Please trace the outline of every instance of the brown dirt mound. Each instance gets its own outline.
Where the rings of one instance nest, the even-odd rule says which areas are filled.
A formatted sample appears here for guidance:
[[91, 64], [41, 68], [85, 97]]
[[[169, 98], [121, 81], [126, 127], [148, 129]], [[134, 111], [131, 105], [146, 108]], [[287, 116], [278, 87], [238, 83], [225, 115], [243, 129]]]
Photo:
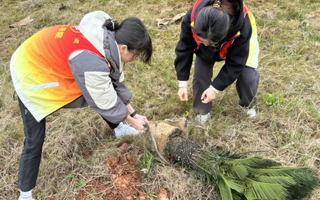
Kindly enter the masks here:
[[89, 197], [95, 197], [95, 199], [100, 200], [112, 200], [106, 196], [108, 196], [108, 194], [104, 191], [108, 191], [108, 186], [102, 183], [101, 181], [97, 180], [92, 180], [94, 181], [90, 181], [83, 190], [79, 191], [79, 192], [75, 197], [76, 200], [86, 200], [88, 196]]
[[126, 155], [120, 155], [122, 156], [112, 157], [106, 160], [106, 166], [109, 170], [111, 174], [111, 180], [112, 184], [111, 186], [107, 184], [100, 180], [94, 180], [87, 183], [84, 189], [80, 190], [76, 196], [75, 194], [75, 200], [85, 200], [89, 197], [98, 200], [145, 200], [149, 199], [147, 194], [142, 191], [140, 179], [140, 175], [137, 170], [134, 159], [130, 156]]
[[133, 158], [127, 155], [121, 155], [123, 156], [113, 157], [106, 161], [106, 165], [112, 174], [111, 178], [113, 186], [108, 195], [108, 199], [119, 200], [127, 200], [140, 199], [138, 200], [148, 199], [148, 195], [142, 191], [140, 179], [140, 176], [136, 168], [135, 162]]

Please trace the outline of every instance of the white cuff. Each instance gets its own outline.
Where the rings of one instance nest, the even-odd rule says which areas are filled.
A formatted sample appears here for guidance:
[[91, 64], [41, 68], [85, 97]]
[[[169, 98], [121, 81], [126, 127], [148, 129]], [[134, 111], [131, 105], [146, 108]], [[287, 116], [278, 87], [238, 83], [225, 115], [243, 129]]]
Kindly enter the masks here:
[[179, 81], [179, 88], [187, 88], [188, 81]]
[[216, 94], [220, 92], [220, 91], [215, 88], [214, 88], [211, 84], [209, 88], [211, 88]]

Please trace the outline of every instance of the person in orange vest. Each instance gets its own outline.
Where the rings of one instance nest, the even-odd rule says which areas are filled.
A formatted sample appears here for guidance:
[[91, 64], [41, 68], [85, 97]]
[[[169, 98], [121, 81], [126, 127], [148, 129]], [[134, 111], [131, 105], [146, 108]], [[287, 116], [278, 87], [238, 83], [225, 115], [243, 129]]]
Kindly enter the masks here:
[[[180, 39], [175, 49], [176, 57], [174, 62], [179, 84], [178, 95], [181, 101], [188, 101], [188, 96], [187, 85], [193, 60], [193, 54], [196, 54], [195, 65], [193, 79], [193, 108], [196, 115], [196, 119], [202, 124], [206, 122], [210, 117], [210, 113], [212, 106], [212, 102], [218, 93], [223, 90], [236, 81], [236, 87], [239, 97], [239, 104], [249, 117], [256, 117], [255, 102], [255, 98], [259, 82], [259, 74], [257, 70], [258, 62], [259, 47], [257, 37], [257, 33], [254, 16], [247, 9], [242, 0], [198, 0], [194, 5], [187, 13], [182, 21]], [[226, 61], [215, 78], [213, 78], [213, 67], [215, 62]]]
[[[20, 191], [19, 199], [32, 200], [32, 190], [35, 186], [40, 164], [42, 148], [45, 136], [46, 117], [52, 113], [62, 108], [71, 108], [89, 106], [98, 113], [115, 132], [115, 137], [136, 134], [149, 122], [145, 116], [137, 114], [130, 102], [132, 95], [124, 83], [123, 65], [132, 61], [139, 57], [145, 63], [149, 63], [153, 52], [151, 39], [145, 26], [139, 18], [131, 17], [119, 23], [103, 11], [94, 11], [84, 16], [79, 25], [75, 26], [67, 25], [59, 25], [42, 29], [28, 39], [14, 52], [10, 64], [10, 71], [15, 90], [18, 96], [20, 109], [24, 126], [25, 139], [19, 167], [18, 184]], [[125, 119], [128, 124], [122, 124]]]

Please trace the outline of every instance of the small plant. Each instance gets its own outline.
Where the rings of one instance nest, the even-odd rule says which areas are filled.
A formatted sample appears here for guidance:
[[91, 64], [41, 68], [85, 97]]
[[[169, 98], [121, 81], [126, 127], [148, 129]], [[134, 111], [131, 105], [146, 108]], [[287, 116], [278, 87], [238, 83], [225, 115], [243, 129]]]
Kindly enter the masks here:
[[191, 114], [187, 111], [186, 110], [183, 114], [184, 119], [185, 118], [188, 118], [190, 115]]
[[152, 162], [154, 158], [154, 156], [145, 146], [144, 151], [143, 158], [141, 162], [141, 166], [142, 170], [141, 171], [148, 176], [151, 170]]
[[148, 194], [149, 199], [152, 200], [156, 200], [157, 198], [158, 197], [154, 195], [150, 193], [151, 194]]
[[86, 184], [84, 180], [81, 180], [77, 183], [76, 183], [75, 187], [78, 188], [82, 188], [86, 186]]
[[45, 197], [46, 193], [45, 190], [41, 190], [41, 192], [37, 195], [37, 199], [41, 199]]
[[281, 105], [285, 103], [286, 103], [287, 99], [281, 94], [264, 94], [263, 99], [263, 101], [266, 105], [270, 106], [274, 106]]
[[67, 179], [69, 182], [73, 180], [75, 176], [74, 174], [69, 174], [67, 177]]

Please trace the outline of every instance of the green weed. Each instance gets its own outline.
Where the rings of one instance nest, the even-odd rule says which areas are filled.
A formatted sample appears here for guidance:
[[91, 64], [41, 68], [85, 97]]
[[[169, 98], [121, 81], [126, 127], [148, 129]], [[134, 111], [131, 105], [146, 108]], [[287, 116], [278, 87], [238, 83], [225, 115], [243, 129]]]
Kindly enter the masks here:
[[84, 188], [86, 186], [86, 182], [84, 180], [80, 180], [75, 184], [75, 188], [77, 189]]
[[287, 101], [287, 99], [281, 94], [264, 94], [263, 99], [264, 104], [268, 105], [269, 106], [276, 106], [285, 104]]
[[69, 182], [73, 180], [75, 176], [74, 174], [69, 174], [67, 177], [67, 179]]
[[154, 159], [154, 155], [145, 147], [144, 146], [144, 151], [142, 159], [140, 162], [140, 167], [145, 175], [147, 176], [145, 177], [148, 177], [151, 171], [152, 164]]

